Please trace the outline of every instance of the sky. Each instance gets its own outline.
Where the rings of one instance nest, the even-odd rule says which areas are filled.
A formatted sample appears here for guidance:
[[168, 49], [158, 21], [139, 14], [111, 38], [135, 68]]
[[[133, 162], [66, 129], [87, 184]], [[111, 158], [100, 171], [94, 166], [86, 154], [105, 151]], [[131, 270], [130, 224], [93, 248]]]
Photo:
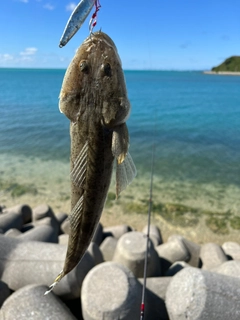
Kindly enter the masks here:
[[[124, 69], [133, 70], [137, 69], [144, 70], [208, 70], [219, 64], [225, 59], [233, 55], [240, 55], [240, 0], [117, 0], [100, 0], [101, 6], [98, 16], [98, 21], [94, 31], [101, 29], [112, 38], [118, 49]], [[0, 0], [0, 67], [39, 68], [58, 68], [65, 69], [73, 57], [77, 48], [89, 34], [88, 25], [92, 12], [80, 29], [64, 48], [59, 48], [59, 41], [69, 17], [78, 1], [60, 0]]]

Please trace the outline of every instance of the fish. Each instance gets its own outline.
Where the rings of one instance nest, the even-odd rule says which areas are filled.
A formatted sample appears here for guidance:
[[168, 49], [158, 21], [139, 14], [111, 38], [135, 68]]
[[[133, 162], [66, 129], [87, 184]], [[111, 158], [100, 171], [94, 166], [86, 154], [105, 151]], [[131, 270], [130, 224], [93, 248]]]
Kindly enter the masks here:
[[111, 180], [114, 164], [116, 172], [116, 198], [131, 183], [137, 173], [135, 165], [129, 152], [129, 136], [126, 121], [129, 116], [131, 107], [128, 99], [126, 86], [120, 58], [113, 40], [105, 33], [100, 31], [91, 34], [78, 49], [65, 74], [60, 94], [59, 106], [60, 110], [70, 121], [71, 152], [70, 159], [71, 196], [70, 231], [68, 246], [63, 269], [56, 278], [45, 294], [49, 293], [59, 281], [75, 267], [80, 261], [88, 247], [98, 224], [103, 210]]
[[100, 6], [100, 4], [95, 0], [81, 0], [77, 6], [76, 6], [71, 15], [67, 23], [61, 38], [60, 41], [59, 47], [61, 48], [67, 44], [68, 42], [75, 34], [80, 28], [86, 19], [94, 5], [95, 3], [96, 9], [96, 10], [91, 19], [90, 24], [91, 24], [93, 19], [95, 18]]

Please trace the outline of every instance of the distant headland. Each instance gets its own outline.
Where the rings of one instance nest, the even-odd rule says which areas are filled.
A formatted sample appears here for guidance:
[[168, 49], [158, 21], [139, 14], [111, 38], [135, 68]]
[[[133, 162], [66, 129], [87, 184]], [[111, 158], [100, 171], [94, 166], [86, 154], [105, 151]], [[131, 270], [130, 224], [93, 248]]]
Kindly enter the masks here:
[[224, 62], [217, 66], [212, 68], [211, 71], [204, 71], [204, 74], [209, 74], [228, 75], [236, 75], [240, 76], [240, 56], [233, 56], [228, 58], [224, 61]]

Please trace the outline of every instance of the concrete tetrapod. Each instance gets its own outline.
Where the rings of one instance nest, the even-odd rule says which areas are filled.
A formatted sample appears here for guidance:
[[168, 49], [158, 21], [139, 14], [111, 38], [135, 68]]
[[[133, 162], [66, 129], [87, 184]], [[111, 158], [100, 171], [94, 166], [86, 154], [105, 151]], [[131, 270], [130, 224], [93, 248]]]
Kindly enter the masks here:
[[183, 320], [187, 319], [196, 320], [224, 320], [228, 319], [235, 320], [240, 320], [240, 279], [212, 272], [191, 267], [185, 268], [174, 276], [167, 289], [166, 298], [166, 304], [169, 316], [171, 320]]
[[106, 237], [111, 236], [117, 239], [118, 239], [123, 235], [128, 232], [132, 231], [132, 228], [127, 225], [115, 225], [117, 226], [112, 226], [103, 228], [104, 236]]
[[[143, 277], [144, 267], [144, 263], [146, 248], [146, 235], [140, 232], [129, 232], [123, 235], [118, 241], [115, 252], [113, 257], [113, 261], [120, 263], [124, 265], [132, 271], [135, 276], [139, 278]], [[149, 240], [148, 263], [147, 276], [159, 276], [161, 273], [160, 264], [160, 260], [156, 251], [155, 250], [151, 240]]]
[[[33, 241], [27, 242], [0, 235], [0, 278], [14, 291], [27, 285], [32, 284], [41, 284], [48, 285], [52, 283], [58, 273], [62, 270], [66, 254], [67, 247], [62, 245]], [[87, 273], [95, 264], [92, 257], [87, 251], [80, 263], [67, 275], [63, 279], [54, 289], [54, 293], [55, 293], [65, 299], [71, 299], [78, 298], [80, 293], [79, 292], [82, 282]]]
[[222, 248], [218, 244], [212, 243], [207, 243], [203, 245], [202, 246], [200, 252], [200, 257], [202, 261], [202, 269], [209, 270], [213, 269], [219, 266], [223, 263], [227, 261], [228, 261], [228, 259]]
[[131, 320], [139, 319], [140, 314], [141, 294], [141, 286], [130, 270], [120, 264], [112, 262], [105, 262], [98, 265], [89, 272], [83, 282], [81, 296], [83, 316], [84, 320], [96, 320], [100, 319], [109, 320], [116, 320], [120, 319]]
[[30, 222], [32, 218], [32, 210], [28, 205], [24, 204], [22, 205], [17, 205], [13, 207], [8, 208], [4, 211], [7, 213], [14, 213], [21, 216], [24, 224]]
[[223, 243], [222, 248], [224, 251], [226, 255], [235, 260], [240, 260], [240, 245], [238, 243], [229, 241], [230, 242], [227, 242]]
[[[161, 233], [159, 228], [155, 225], [150, 225], [149, 234], [150, 238], [155, 246], [157, 246], [163, 243]], [[148, 225], [147, 225], [143, 228], [142, 232], [147, 235], [148, 227]]]
[[107, 236], [103, 241], [100, 246], [100, 249], [103, 255], [104, 261], [111, 261], [114, 255], [115, 250], [117, 245], [118, 240], [115, 238], [111, 236]]
[[60, 299], [51, 292], [48, 296], [44, 296], [44, 292], [47, 290], [47, 286], [41, 286], [33, 284], [33, 285], [29, 285], [18, 290], [9, 297], [4, 303], [1, 309], [0, 314], [0, 320], [11, 320], [15, 319], [20, 320], [41, 320], [45, 319], [52, 320], [77, 320]]

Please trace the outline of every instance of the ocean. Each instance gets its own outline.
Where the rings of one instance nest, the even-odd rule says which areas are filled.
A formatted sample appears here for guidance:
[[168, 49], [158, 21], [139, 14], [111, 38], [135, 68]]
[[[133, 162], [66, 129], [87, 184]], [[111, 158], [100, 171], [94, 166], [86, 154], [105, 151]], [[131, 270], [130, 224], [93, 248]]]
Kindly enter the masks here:
[[[130, 152], [138, 170], [137, 180], [130, 186], [129, 192], [134, 196], [140, 191], [143, 198], [147, 197], [150, 181], [151, 155], [153, 144], [155, 149], [154, 183], [153, 190], [155, 199], [160, 202], [179, 203], [193, 207], [224, 212], [229, 211], [239, 214], [240, 168], [240, 77], [230, 76], [207, 75], [199, 72], [153, 71], [125, 71], [125, 75], [129, 99], [132, 107], [130, 118], [127, 122], [130, 135]], [[0, 204], [10, 205], [24, 200], [34, 204], [40, 201], [54, 203], [58, 209], [66, 210], [69, 203], [69, 152], [70, 148], [69, 121], [58, 109], [58, 97], [65, 70], [9, 69], [0, 69]], [[24, 186], [23, 191], [15, 192], [15, 187]]]

